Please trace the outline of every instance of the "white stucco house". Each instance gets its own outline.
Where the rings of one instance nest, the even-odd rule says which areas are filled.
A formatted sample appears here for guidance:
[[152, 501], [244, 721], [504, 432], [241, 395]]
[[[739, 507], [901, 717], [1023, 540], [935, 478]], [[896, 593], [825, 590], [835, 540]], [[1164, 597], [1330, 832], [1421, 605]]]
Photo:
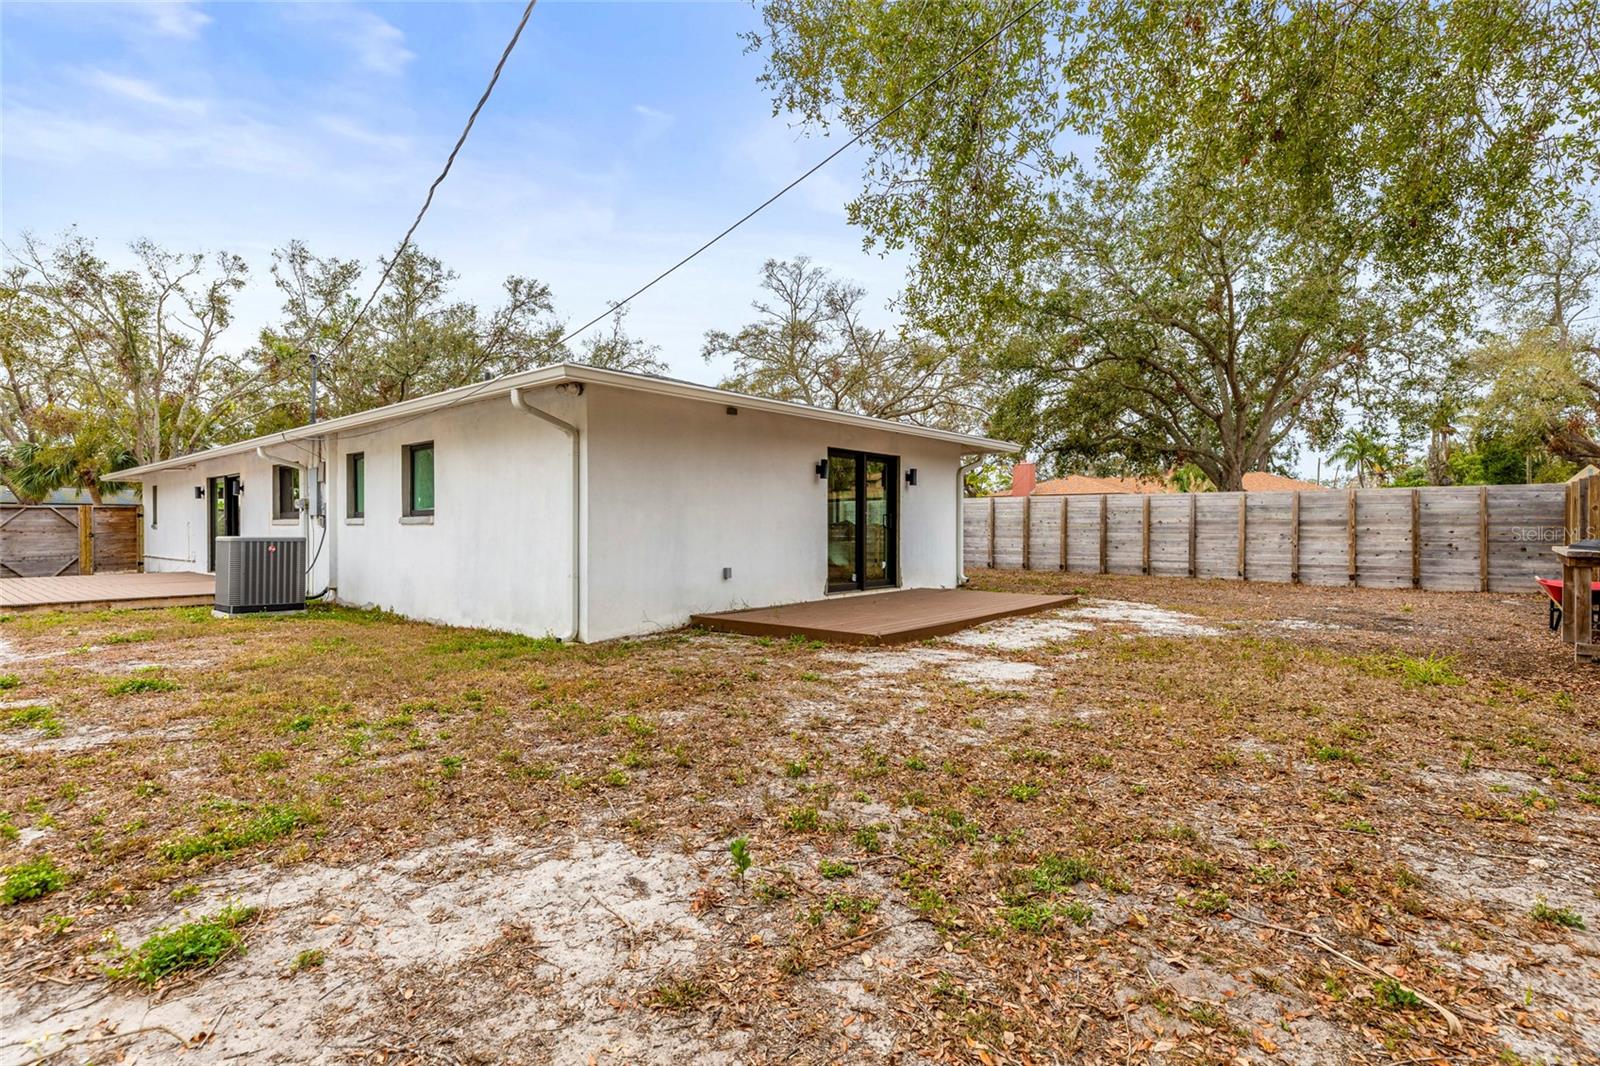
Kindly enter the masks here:
[[129, 470], [118, 476], [142, 484], [147, 571], [210, 571], [216, 535], [307, 537], [308, 591], [351, 605], [376, 606], [422, 620], [592, 641], [684, 625], [692, 613], [769, 606], [896, 588], [945, 588], [960, 584], [962, 468], [984, 454], [1017, 450], [1006, 442], [756, 397], [658, 377], [558, 364]]

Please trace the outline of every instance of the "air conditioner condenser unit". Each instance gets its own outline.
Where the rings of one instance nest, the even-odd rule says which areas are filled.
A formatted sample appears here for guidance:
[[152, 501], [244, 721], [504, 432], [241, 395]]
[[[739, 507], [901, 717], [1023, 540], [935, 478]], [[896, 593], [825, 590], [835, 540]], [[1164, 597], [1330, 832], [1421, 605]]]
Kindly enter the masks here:
[[305, 606], [306, 539], [298, 537], [257, 537], [224, 536], [216, 538], [216, 560], [214, 612], [224, 615], [267, 612], [303, 611]]

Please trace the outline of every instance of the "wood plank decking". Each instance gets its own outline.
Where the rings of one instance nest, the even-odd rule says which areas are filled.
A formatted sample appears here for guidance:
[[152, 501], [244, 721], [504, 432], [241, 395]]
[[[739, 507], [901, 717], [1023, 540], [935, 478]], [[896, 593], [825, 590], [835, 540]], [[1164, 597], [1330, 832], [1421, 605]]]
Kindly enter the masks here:
[[72, 576], [23, 578], [0, 580], [0, 610], [142, 608], [210, 604], [214, 597], [214, 579], [210, 574], [187, 572], [154, 573], [129, 572]]
[[752, 635], [783, 636], [799, 635], [823, 641], [862, 644], [883, 644], [917, 640], [951, 633], [986, 621], [1073, 605], [1078, 597], [1030, 595], [962, 589], [911, 589], [867, 595], [839, 597], [760, 609], [692, 615], [690, 623], [714, 630]]

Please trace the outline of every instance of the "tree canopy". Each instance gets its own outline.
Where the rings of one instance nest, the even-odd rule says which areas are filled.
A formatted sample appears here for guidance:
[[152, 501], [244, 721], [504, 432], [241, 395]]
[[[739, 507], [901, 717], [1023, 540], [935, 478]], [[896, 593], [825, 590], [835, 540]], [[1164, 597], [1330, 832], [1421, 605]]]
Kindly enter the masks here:
[[[862, 133], [871, 153], [850, 215], [880, 247], [909, 249], [914, 262], [907, 307], [943, 335], [972, 337], [1004, 355], [995, 365], [1011, 387], [998, 424], [1049, 454], [1140, 467], [1193, 461], [1220, 487], [1238, 487], [1241, 474], [1279, 460], [1296, 430], [1317, 444], [1332, 442], [1343, 410], [1419, 372], [1472, 317], [1471, 297], [1480, 281], [1514, 275], [1542, 225], [1575, 184], [1595, 176], [1600, 83], [1588, 4], [1497, 5], [1472, 0], [1426, 5], [1396, 0], [1358, 5], [1244, 0], [1202, 8], [1192, 5], [958, 0], [934, 5], [878, 4], [863, 0], [768, 0], [758, 37], [776, 106], [819, 126], [838, 124]], [[960, 56], [993, 33], [994, 41], [941, 77]]]
[[950, 428], [969, 428], [981, 421], [980, 369], [972, 355], [925, 332], [870, 326], [866, 320], [866, 291], [858, 285], [838, 279], [803, 256], [787, 261], [767, 260], [761, 274], [762, 297], [751, 304], [757, 319], [733, 333], [713, 329], [706, 336], [702, 354], [707, 361], [732, 356], [734, 369], [721, 386], [737, 391], [891, 419], [903, 419]]

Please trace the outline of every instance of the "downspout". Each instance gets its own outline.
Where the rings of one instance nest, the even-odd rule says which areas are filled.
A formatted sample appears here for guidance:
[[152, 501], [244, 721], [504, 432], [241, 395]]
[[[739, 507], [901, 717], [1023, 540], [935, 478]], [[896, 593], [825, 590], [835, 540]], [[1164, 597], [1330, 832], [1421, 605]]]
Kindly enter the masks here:
[[579, 428], [524, 401], [522, 388], [513, 388], [509, 394], [512, 407], [535, 417], [560, 430], [569, 438], [572, 464], [571, 477], [571, 632], [564, 640], [576, 641], [579, 635], [581, 614], [581, 467], [580, 434]]
[[983, 456], [978, 458], [958, 467], [958, 476], [956, 480], [956, 521], [957, 587], [965, 586], [968, 581], [965, 572], [964, 539], [965, 476], [983, 462]]
[[[314, 457], [309, 464], [299, 459], [287, 459], [268, 454], [263, 445], [255, 448], [257, 457], [269, 463], [294, 466], [302, 472], [301, 485], [305, 505], [300, 512], [300, 527], [308, 555], [312, 550], [312, 542], [310, 534], [311, 513], [316, 504], [316, 497], [319, 493], [320, 483], [316, 468], [319, 460]], [[315, 599], [325, 595], [328, 589], [312, 594], [311, 568], [308, 562], [308, 570], [301, 580], [307, 597]], [[274, 492], [277, 486], [269, 484], [269, 493]], [[275, 502], [269, 502], [269, 508], [274, 507]], [[324, 520], [324, 537], [326, 537], [326, 525]], [[318, 454], [321, 449], [319, 440]]]

